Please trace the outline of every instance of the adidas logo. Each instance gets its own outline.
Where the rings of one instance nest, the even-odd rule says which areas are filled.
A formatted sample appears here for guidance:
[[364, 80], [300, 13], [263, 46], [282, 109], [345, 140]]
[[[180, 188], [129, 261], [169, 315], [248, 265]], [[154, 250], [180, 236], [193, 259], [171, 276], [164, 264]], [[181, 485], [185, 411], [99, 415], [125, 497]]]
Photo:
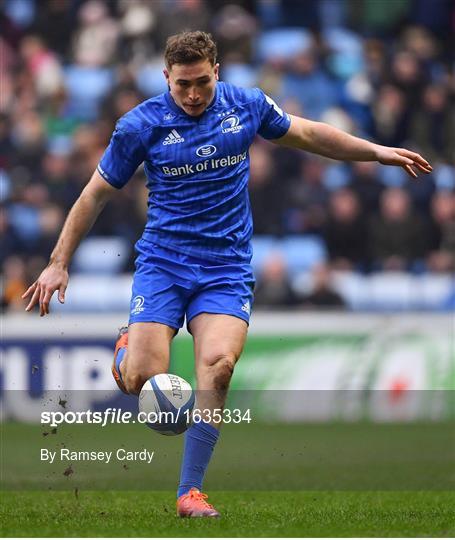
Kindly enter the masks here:
[[250, 303], [248, 300], [241, 308], [241, 310], [249, 314], [251, 309]]
[[174, 129], [171, 130], [171, 131], [164, 140], [162, 144], [165, 145], [175, 144], [184, 142], [185, 139]]

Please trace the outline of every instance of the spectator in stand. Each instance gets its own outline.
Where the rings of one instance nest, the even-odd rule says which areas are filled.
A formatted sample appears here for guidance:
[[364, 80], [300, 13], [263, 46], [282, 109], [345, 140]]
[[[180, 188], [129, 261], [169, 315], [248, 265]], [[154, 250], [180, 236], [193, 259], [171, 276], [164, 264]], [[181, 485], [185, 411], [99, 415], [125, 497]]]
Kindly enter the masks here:
[[38, 218], [39, 236], [35, 245], [34, 244], [33, 252], [38, 255], [52, 251], [54, 245], [57, 240], [65, 218], [65, 214], [60, 206], [54, 203], [47, 204], [40, 210]]
[[380, 144], [394, 146], [401, 146], [407, 138], [409, 131], [408, 126], [409, 120], [409, 116], [406, 104], [406, 99], [404, 93], [395, 86], [390, 84], [382, 86], [379, 90], [373, 106], [374, 128], [374, 133], [375, 137]]
[[278, 235], [283, 233], [283, 227], [284, 199], [282, 185], [276, 181], [276, 171], [274, 162], [268, 145], [257, 141], [250, 147], [250, 171], [249, 192], [253, 216], [254, 230], [255, 234], [269, 234]]
[[2, 296], [1, 303], [2, 308], [6, 308], [10, 311], [22, 311], [25, 307], [24, 301], [21, 297], [23, 288], [27, 283], [28, 277], [26, 274], [26, 267], [23, 260], [19, 257], [13, 255], [6, 258], [3, 264], [2, 270], [3, 276]]
[[109, 94], [115, 86], [115, 60], [119, 37], [119, 22], [111, 16], [108, 9], [110, 5], [97, 0], [90, 0], [79, 7], [78, 18], [79, 25], [75, 30], [72, 49], [74, 62], [65, 68], [65, 85], [68, 97], [68, 110], [71, 116], [86, 122], [94, 122], [99, 116], [101, 103]]
[[199, 30], [208, 31], [210, 26], [211, 16], [211, 3], [200, 0], [182, 0], [173, 2], [160, 2], [159, 12], [158, 13], [159, 21], [155, 33], [155, 41], [159, 50], [164, 50], [167, 37], [184, 30]]
[[[13, 143], [11, 135], [11, 131], [10, 120], [6, 114], [0, 112], [0, 170], [5, 170], [10, 168], [12, 164], [13, 153], [14, 149]], [[2, 194], [1, 194], [3, 199], [3, 192]], [[1, 72], [0, 75], [1, 78]]]
[[325, 265], [317, 265], [312, 272], [312, 280], [313, 280], [311, 292], [303, 298], [303, 307], [309, 309], [327, 310], [344, 309], [346, 305], [345, 301], [341, 295], [334, 289], [331, 272], [329, 266]]
[[41, 37], [31, 35], [24, 38], [22, 42], [20, 51], [22, 59], [29, 72], [33, 77], [33, 81], [38, 98], [44, 98], [53, 94], [61, 87], [63, 79], [63, 75], [61, 66], [54, 52], [48, 49]]
[[73, 146], [70, 158], [72, 174], [76, 180], [81, 186], [85, 184], [88, 172], [90, 168], [102, 154], [105, 144], [107, 143], [108, 137], [103, 126], [99, 122], [93, 126], [82, 124], [75, 132], [73, 138]]
[[379, 211], [379, 201], [385, 186], [378, 180], [378, 167], [376, 163], [372, 162], [357, 162], [352, 164], [352, 170], [353, 178], [350, 187], [356, 194], [359, 200], [360, 206], [363, 211], [366, 215], [370, 215]]
[[156, 12], [158, 7], [157, 3], [144, 0], [121, 0], [119, 4], [121, 31], [119, 53], [122, 60], [127, 62], [130, 60], [133, 64], [138, 65], [147, 62], [155, 51], [153, 43], [153, 36], [156, 30], [157, 20]]
[[[290, 189], [289, 185], [297, 179], [301, 177], [304, 162], [308, 156], [294, 148], [284, 146], [280, 146], [272, 144], [268, 144], [268, 150], [271, 154], [274, 164], [275, 170], [280, 172], [280, 184], [283, 188], [283, 196], [288, 195], [291, 201], [293, 197], [292, 193], [288, 193]], [[298, 102], [294, 99], [284, 100], [282, 107], [289, 114], [303, 117], [305, 116]], [[285, 203], [289, 205], [289, 200]]]
[[394, 32], [396, 28], [405, 15], [410, 11], [411, 0], [388, 1], [387, 3], [375, 0], [365, 0], [359, 1], [355, 0], [349, 2], [350, 12], [350, 21], [353, 26], [370, 34], [377, 35], [386, 35]]
[[261, 308], [286, 308], [295, 307], [299, 302], [299, 298], [292, 288], [287, 270], [286, 263], [281, 253], [273, 252], [266, 260], [258, 276], [257, 283], [255, 289], [255, 306]]
[[71, 43], [71, 37], [77, 27], [77, 8], [79, 3], [62, 0], [40, 0], [39, 5], [36, 5], [35, 20], [31, 28], [31, 30], [45, 40], [50, 48], [62, 59], [66, 61], [69, 60]]
[[429, 254], [427, 260], [428, 267], [431, 271], [438, 272], [455, 272], [455, 194], [447, 191], [436, 192], [432, 199], [431, 206], [431, 222], [429, 240]]
[[291, 179], [288, 182], [286, 217], [286, 232], [293, 234], [321, 234], [325, 224], [327, 212], [327, 204], [329, 196], [328, 191], [323, 182], [323, 174], [325, 167], [325, 162], [316, 156], [306, 156], [306, 159], [302, 162], [301, 171], [299, 177]]
[[3, 268], [5, 260], [11, 256], [12, 256], [24, 253], [24, 247], [21, 239], [12, 224], [10, 218], [7, 208], [3, 204], [0, 207], [0, 262]]
[[31, 109], [20, 113], [14, 118], [15, 125], [12, 139], [14, 151], [11, 161], [11, 167], [17, 166], [21, 167], [25, 176], [30, 180], [32, 176], [39, 175], [41, 170], [41, 159], [46, 150], [46, 135], [43, 121], [38, 111]]
[[396, 53], [392, 58], [391, 81], [396, 88], [403, 93], [405, 100], [405, 105], [406, 117], [408, 117], [411, 111], [415, 109], [419, 104], [419, 99], [425, 83], [425, 78], [422, 67], [417, 56], [409, 50], [403, 50]]
[[446, 160], [450, 162], [455, 155], [455, 131], [453, 127], [455, 124], [455, 107], [449, 98], [448, 90], [443, 84], [431, 84], [424, 89], [421, 106], [417, 107], [412, 122], [412, 133], [415, 140], [421, 150], [435, 160]]
[[359, 200], [355, 193], [350, 188], [345, 188], [332, 193], [330, 200], [330, 211], [327, 224], [325, 228], [324, 237], [327, 247], [332, 267], [341, 270], [352, 270], [365, 271], [367, 267], [366, 252], [367, 254], [367, 226], [360, 207]]
[[339, 92], [335, 81], [330, 77], [326, 73], [321, 67], [313, 49], [309, 49], [298, 54], [289, 60], [288, 67], [286, 72], [283, 77], [283, 86], [282, 90], [284, 98], [297, 98], [300, 102], [302, 108], [307, 118], [316, 120], [320, 119], [325, 110], [337, 104], [339, 100]]
[[58, 204], [63, 210], [68, 211], [74, 203], [78, 196], [80, 191], [80, 187], [74, 177], [69, 155], [65, 153], [58, 153], [48, 152], [43, 156], [42, 165], [42, 180], [43, 184], [47, 184], [50, 195], [50, 199]]
[[81, 6], [78, 14], [80, 25], [76, 31], [73, 43], [73, 51], [75, 62], [82, 66], [89, 66], [96, 67], [110, 64], [114, 59], [114, 55], [117, 48], [117, 41], [119, 37], [119, 22], [110, 16], [108, 9], [108, 4], [98, 0], [89, 0]]
[[385, 271], [416, 271], [420, 269], [427, 245], [427, 230], [421, 217], [413, 212], [409, 195], [403, 188], [389, 188], [381, 195], [380, 208], [380, 214], [371, 219], [369, 230], [369, 238], [368, 242], [374, 269]]
[[221, 8], [212, 21], [213, 30], [217, 41], [217, 45], [220, 56], [227, 59], [232, 59], [238, 62], [251, 62], [253, 55], [253, 39], [257, 30], [257, 22], [254, 16], [249, 13], [243, 6], [229, 3]]
[[63, 84], [57, 87], [53, 93], [46, 96], [47, 100], [43, 101], [42, 110], [45, 130], [48, 138], [49, 145], [56, 144], [60, 146], [65, 145], [68, 150], [71, 146], [71, 139], [79, 124], [78, 120], [74, 117], [68, 114], [68, 98], [66, 90]]

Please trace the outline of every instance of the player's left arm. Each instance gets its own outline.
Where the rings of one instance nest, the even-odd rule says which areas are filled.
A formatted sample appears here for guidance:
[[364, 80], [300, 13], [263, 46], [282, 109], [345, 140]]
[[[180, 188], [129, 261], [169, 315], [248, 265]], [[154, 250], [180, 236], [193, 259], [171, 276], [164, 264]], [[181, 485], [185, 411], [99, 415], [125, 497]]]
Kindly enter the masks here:
[[431, 165], [419, 154], [403, 148], [395, 148], [379, 145], [351, 135], [327, 124], [313, 121], [290, 115], [291, 122], [287, 133], [278, 139], [273, 139], [274, 143], [301, 149], [333, 159], [348, 161], [376, 161], [385, 165], [401, 166], [413, 178], [417, 177], [416, 169], [421, 172], [430, 173], [432, 169]]

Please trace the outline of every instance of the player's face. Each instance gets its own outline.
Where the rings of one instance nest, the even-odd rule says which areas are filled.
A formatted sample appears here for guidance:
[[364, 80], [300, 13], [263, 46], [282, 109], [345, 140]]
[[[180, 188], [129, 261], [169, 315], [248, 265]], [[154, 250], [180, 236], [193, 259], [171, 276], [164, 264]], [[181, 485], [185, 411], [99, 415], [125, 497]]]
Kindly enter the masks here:
[[168, 83], [172, 97], [178, 106], [182, 108], [189, 116], [200, 116], [210, 104], [214, 97], [216, 84], [218, 78], [219, 64], [212, 66], [208, 60], [202, 60], [191, 64], [174, 64], [169, 70], [165, 69], [164, 74]]

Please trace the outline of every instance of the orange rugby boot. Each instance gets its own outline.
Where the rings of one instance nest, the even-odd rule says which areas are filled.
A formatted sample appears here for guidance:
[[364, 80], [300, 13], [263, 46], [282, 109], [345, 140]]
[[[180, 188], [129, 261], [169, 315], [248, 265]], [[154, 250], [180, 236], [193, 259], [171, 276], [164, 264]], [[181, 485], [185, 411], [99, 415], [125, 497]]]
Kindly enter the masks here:
[[123, 393], [128, 394], [128, 393], [121, 379], [119, 366], [117, 366], [117, 355], [120, 348], [127, 347], [128, 343], [128, 326], [120, 327], [118, 334], [115, 347], [114, 356], [112, 367], [112, 373], [115, 381], [118, 387]]
[[210, 504], [207, 501], [208, 496], [200, 491], [196, 488], [191, 488], [189, 492], [179, 497], [177, 501], [177, 513], [179, 517], [213, 517], [217, 518], [221, 516], [218, 511]]

